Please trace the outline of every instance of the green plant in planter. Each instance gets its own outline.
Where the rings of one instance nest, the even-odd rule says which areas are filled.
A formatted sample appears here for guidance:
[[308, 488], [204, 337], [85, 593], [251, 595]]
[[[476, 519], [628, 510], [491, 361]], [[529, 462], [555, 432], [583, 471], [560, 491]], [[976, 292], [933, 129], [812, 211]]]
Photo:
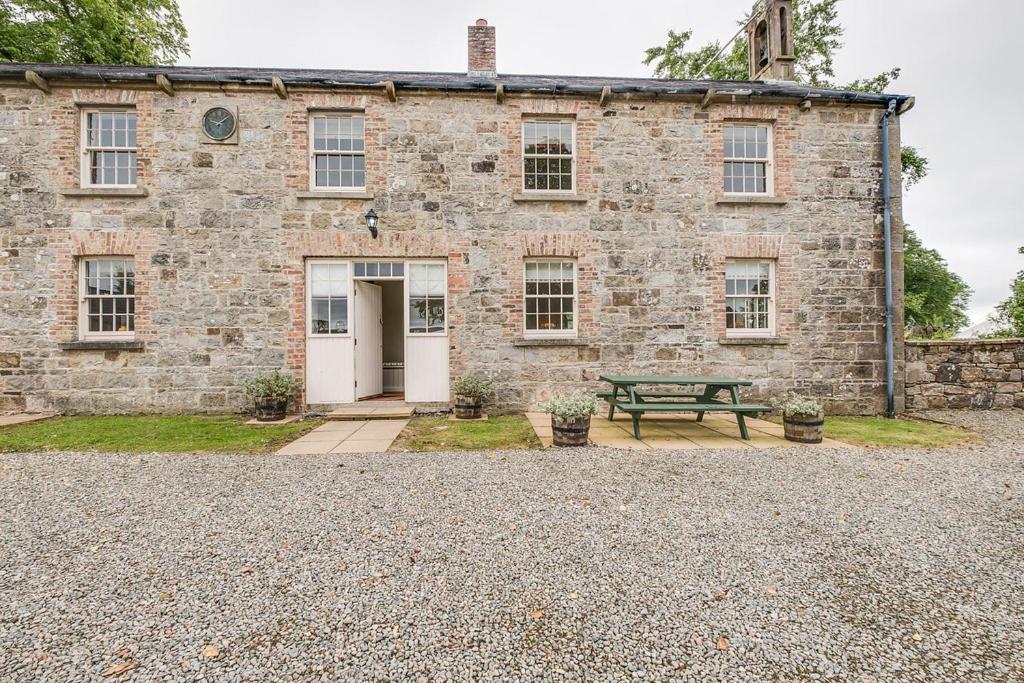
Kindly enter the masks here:
[[455, 380], [453, 387], [456, 397], [454, 412], [456, 417], [462, 419], [477, 419], [482, 417], [482, 404], [484, 399], [490, 392], [493, 384], [492, 380], [475, 375], [464, 375]]
[[256, 419], [263, 421], [271, 421], [284, 419], [288, 403], [299, 393], [300, 385], [292, 376], [279, 370], [275, 370], [271, 373], [259, 375], [245, 383], [245, 392], [254, 399]]
[[475, 375], [465, 375], [456, 379], [453, 384], [453, 388], [456, 395], [462, 396], [472, 399], [483, 400], [490, 392], [493, 385], [493, 380]]
[[595, 397], [589, 394], [573, 393], [572, 395], [566, 396], [557, 395], [540, 405], [540, 409], [544, 412], [560, 418], [588, 417], [597, 413], [597, 402]]
[[779, 406], [783, 415], [784, 435], [787, 440], [803, 443], [821, 443], [824, 435], [824, 423], [823, 408], [819, 402], [811, 398], [793, 394]]
[[791, 394], [789, 398], [780, 404], [780, 408], [784, 416], [794, 417], [796, 416], [815, 417], [823, 413], [822, 407], [819, 402], [812, 398], [807, 397], [795, 394]]
[[595, 396], [576, 392], [568, 396], [556, 395], [540, 406], [541, 410], [551, 415], [553, 442], [555, 446], [586, 446], [588, 442], [590, 419], [597, 411], [597, 402]]

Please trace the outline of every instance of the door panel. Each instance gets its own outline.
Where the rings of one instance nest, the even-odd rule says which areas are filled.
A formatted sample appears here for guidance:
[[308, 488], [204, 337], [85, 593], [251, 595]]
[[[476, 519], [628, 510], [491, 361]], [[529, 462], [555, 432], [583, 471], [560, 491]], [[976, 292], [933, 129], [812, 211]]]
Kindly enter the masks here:
[[353, 391], [353, 341], [351, 337], [339, 338], [315, 338], [311, 337], [307, 339], [306, 374], [306, 404], [329, 404], [354, 402], [355, 398]]
[[405, 387], [405, 401], [410, 402], [447, 402], [449, 398], [449, 340], [447, 336], [407, 335], [406, 342], [405, 366], [406, 370]]
[[365, 282], [355, 281], [355, 355], [356, 364], [355, 373], [356, 384], [355, 391], [357, 399], [383, 394], [383, 382], [382, 287]]

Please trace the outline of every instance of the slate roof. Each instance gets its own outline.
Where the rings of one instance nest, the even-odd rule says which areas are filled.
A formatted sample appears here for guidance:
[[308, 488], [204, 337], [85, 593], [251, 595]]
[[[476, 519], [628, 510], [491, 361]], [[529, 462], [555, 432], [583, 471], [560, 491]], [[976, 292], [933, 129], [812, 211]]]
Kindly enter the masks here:
[[25, 70], [32, 70], [49, 80], [98, 80], [112, 82], [153, 81], [158, 73], [175, 82], [269, 85], [273, 77], [278, 77], [286, 85], [320, 87], [361, 87], [381, 85], [391, 80], [397, 88], [432, 89], [447, 91], [493, 91], [500, 82], [508, 93], [567, 94], [599, 94], [604, 86], [610, 86], [613, 93], [628, 93], [676, 95], [703, 95], [709, 88], [721, 95], [758, 96], [772, 98], [824, 100], [885, 106], [893, 98], [901, 105], [910, 98], [904, 95], [873, 94], [812, 88], [794, 83], [774, 81], [730, 81], [542, 75], [500, 74], [494, 79], [474, 77], [464, 73], [442, 72], [363, 71], [347, 70], [242, 68], [234, 67], [140, 66], [0, 63], [0, 80], [24, 80]]

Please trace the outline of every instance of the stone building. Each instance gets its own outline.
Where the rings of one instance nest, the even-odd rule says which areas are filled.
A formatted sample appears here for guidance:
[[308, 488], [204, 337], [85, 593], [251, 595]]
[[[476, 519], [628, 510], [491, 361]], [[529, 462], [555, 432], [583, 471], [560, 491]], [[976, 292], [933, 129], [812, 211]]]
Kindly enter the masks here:
[[[99, 413], [239, 410], [246, 406], [242, 382], [260, 372], [286, 367], [303, 385], [304, 406], [345, 403], [384, 392], [402, 392], [410, 403], [447, 404], [451, 379], [466, 372], [494, 377], [497, 409], [526, 408], [554, 391], [598, 388], [601, 373], [724, 374], [753, 379], [750, 398], [771, 398], [793, 389], [823, 398], [830, 410], [874, 414], [885, 406], [884, 292], [880, 122], [891, 100], [902, 114], [910, 98], [818, 90], [775, 78], [793, 73], [782, 22], [765, 22], [763, 62], [752, 63], [764, 80], [728, 82], [506, 75], [495, 71], [495, 29], [482, 20], [470, 28], [468, 73], [0, 64], [0, 409]], [[896, 284], [902, 283], [898, 116], [893, 117], [892, 157]]]

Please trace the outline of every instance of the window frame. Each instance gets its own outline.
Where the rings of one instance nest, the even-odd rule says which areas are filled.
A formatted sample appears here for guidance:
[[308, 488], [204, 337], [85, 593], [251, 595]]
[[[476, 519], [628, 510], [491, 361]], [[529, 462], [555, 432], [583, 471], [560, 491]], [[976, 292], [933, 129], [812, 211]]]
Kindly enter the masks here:
[[[405, 261], [405, 272], [403, 292], [404, 299], [403, 304], [404, 311], [403, 315], [405, 336], [418, 338], [425, 337], [447, 337], [450, 320], [449, 316], [448, 265], [446, 260], [413, 259]], [[444, 285], [443, 301], [444, 309], [444, 323], [443, 330], [439, 332], [412, 332], [410, 326], [410, 305], [411, 299], [410, 292], [412, 280], [412, 268], [421, 265], [438, 265], [442, 267], [442, 281]], [[427, 299], [431, 298], [428, 294]]]
[[[721, 147], [723, 156], [720, 177], [723, 194], [727, 196], [766, 197], [775, 197], [774, 170], [774, 124], [769, 121], [728, 121], [723, 124], [722, 130]], [[725, 157], [725, 132], [727, 128], [765, 128], [767, 132], [767, 156], [763, 158], [739, 157]], [[725, 190], [725, 163], [765, 163], [765, 192], [738, 192]]]
[[[134, 107], [124, 106], [90, 106], [81, 108], [79, 117], [81, 158], [80, 163], [80, 187], [84, 189], [90, 188], [131, 189], [138, 187], [138, 113]], [[104, 113], [133, 113], [136, 117], [136, 147], [93, 147], [89, 145], [89, 137], [88, 118], [90, 114], [101, 114]], [[91, 159], [93, 151], [134, 152], [136, 160], [136, 182], [127, 184], [104, 183], [100, 184], [91, 182]]]
[[[523, 194], [560, 194], [569, 196], [576, 195], [578, 186], [577, 175], [577, 122], [575, 117], [561, 116], [527, 116], [522, 119], [521, 126], [520, 150], [521, 162], [520, 166], [521, 174], [521, 186]], [[571, 142], [572, 147], [571, 160], [571, 172], [572, 186], [571, 190], [533, 189], [526, 188], [526, 174], [525, 165], [527, 158], [538, 159], [565, 159], [566, 155], [535, 154], [526, 155], [526, 138], [525, 129], [528, 123], [550, 122], [569, 123], [572, 131]]]
[[[776, 336], [777, 261], [775, 258], [754, 258], [730, 258], [726, 260], [723, 275], [723, 292], [727, 292], [728, 270], [728, 265], [732, 263], [767, 263], [769, 268], [769, 282], [767, 295], [745, 295], [746, 298], [766, 298], [768, 302], [767, 312], [768, 328], [728, 328], [727, 302], [730, 295], [724, 294], [722, 302], [725, 328], [727, 338], [772, 338]], [[735, 295], [731, 298], [743, 298]]]
[[[308, 114], [307, 122], [309, 159], [308, 160], [309, 188], [310, 192], [320, 192], [331, 193], [346, 192], [356, 194], [365, 193], [367, 185], [366, 178], [366, 121], [365, 112], [349, 110], [310, 110]], [[361, 152], [335, 150], [315, 150], [315, 121], [317, 117], [360, 118], [363, 123], [363, 133], [362, 137], [363, 147]], [[364, 161], [363, 167], [364, 181], [362, 186], [319, 186], [316, 182], [316, 160], [318, 155], [329, 156], [337, 156], [362, 157]]]
[[[577, 339], [579, 332], [579, 297], [578, 273], [579, 269], [578, 259], [566, 257], [530, 257], [523, 260], [522, 275], [522, 299], [523, 305], [522, 320], [523, 338], [536, 339], [550, 339], [554, 338], [569, 339]], [[527, 266], [530, 263], [573, 263], [573, 306], [572, 315], [573, 325], [572, 329], [544, 330], [529, 330], [527, 326], [527, 308], [526, 303], [528, 294], [526, 290], [527, 280]], [[565, 298], [562, 294], [557, 298]], [[546, 298], [553, 298], [548, 294]]]
[[[134, 256], [122, 255], [92, 255], [78, 258], [78, 294], [79, 300], [78, 335], [79, 341], [119, 341], [134, 340], [136, 332], [134, 328], [137, 315], [137, 272], [135, 271]], [[132, 264], [133, 294], [111, 295], [88, 295], [87, 290], [87, 263], [102, 261], [130, 261]], [[126, 331], [99, 331], [93, 332], [89, 330], [89, 302], [94, 299], [103, 299], [107, 298], [114, 299], [119, 298], [132, 299], [132, 316], [133, 329]]]
[[[306, 260], [306, 290], [305, 294], [306, 328], [306, 335], [308, 339], [348, 338], [353, 336], [353, 316], [354, 285], [352, 275], [353, 269], [352, 264], [348, 259], [310, 258]], [[314, 332], [312, 328], [313, 316], [312, 270], [314, 265], [346, 265], [346, 299], [347, 331], [343, 333], [336, 333], [328, 332], [324, 333]]]

